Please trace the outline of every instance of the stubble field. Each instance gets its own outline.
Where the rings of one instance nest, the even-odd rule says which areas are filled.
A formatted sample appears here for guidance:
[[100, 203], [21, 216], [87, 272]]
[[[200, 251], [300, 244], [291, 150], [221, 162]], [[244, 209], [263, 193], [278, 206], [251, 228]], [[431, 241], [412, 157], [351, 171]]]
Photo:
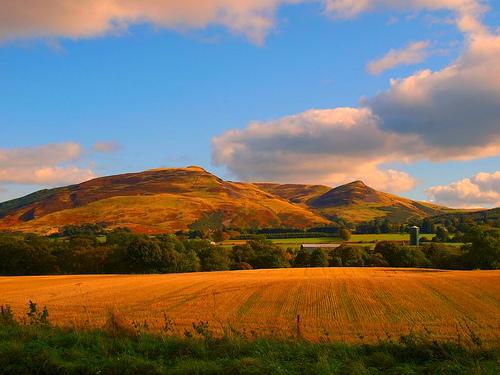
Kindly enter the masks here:
[[182, 332], [194, 322], [207, 321], [214, 332], [237, 331], [248, 336], [263, 335], [293, 336], [299, 334], [307, 339], [355, 342], [372, 342], [382, 339], [395, 339], [410, 332], [430, 332], [436, 339], [455, 339], [472, 331], [488, 343], [500, 344], [500, 271], [445, 271], [413, 269], [364, 268], [310, 268], [157, 275], [110, 275], [10, 277], [0, 277], [0, 305], [10, 304], [17, 315], [22, 316], [29, 300], [48, 307], [51, 322], [55, 324], [98, 327], [105, 324], [111, 310], [128, 321], [147, 322], [151, 329], [163, 329], [166, 317], [174, 323], [175, 330]]

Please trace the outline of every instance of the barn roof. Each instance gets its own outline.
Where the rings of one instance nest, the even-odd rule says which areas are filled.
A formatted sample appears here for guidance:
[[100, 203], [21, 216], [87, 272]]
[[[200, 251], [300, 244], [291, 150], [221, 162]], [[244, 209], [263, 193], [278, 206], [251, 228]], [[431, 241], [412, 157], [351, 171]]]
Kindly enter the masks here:
[[336, 248], [342, 245], [338, 243], [325, 243], [321, 244], [321, 243], [316, 244], [312, 244], [308, 243], [309, 244], [301, 244], [301, 247], [304, 248], [314, 248], [312, 249], [321, 248]]

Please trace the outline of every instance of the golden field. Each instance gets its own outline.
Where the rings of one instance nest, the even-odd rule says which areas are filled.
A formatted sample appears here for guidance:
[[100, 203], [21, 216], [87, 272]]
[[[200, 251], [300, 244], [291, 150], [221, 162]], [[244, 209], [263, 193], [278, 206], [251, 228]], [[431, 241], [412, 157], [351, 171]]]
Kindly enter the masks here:
[[454, 338], [467, 325], [486, 342], [500, 344], [500, 271], [445, 271], [413, 269], [367, 268], [311, 268], [307, 269], [287, 269], [156, 275], [91, 275], [16, 277], [0, 277], [0, 305], [9, 304], [19, 316], [25, 311], [28, 300], [47, 306], [53, 323], [64, 325], [88, 325], [97, 327], [104, 324], [110, 310], [129, 320], [147, 321], [151, 327], [162, 327], [165, 313], [181, 332], [193, 322], [208, 321], [211, 328], [216, 331], [232, 328], [250, 335], [259, 334], [294, 335], [297, 330], [297, 315], [300, 315], [300, 333], [306, 338], [313, 340], [321, 339], [371, 342], [389, 337], [395, 338], [413, 331], [430, 330], [437, 339]]

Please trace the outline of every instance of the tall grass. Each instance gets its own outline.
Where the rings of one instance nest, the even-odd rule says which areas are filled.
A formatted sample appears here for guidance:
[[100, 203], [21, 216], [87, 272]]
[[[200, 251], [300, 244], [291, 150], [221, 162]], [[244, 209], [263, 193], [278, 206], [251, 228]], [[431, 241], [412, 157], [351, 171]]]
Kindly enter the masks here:
[[43, 317], [35, 304], [35, 315], [40, 319], [26, 319], [22, 322], [16, 321], [6, 306], [1, 310], [0, 327], [0, 374], [237, 374], [413, 374], [417, 373], [462, 374], [498, 374], [500, 369], [500, 350], [483, 348], [481, 340], [456, 340], [452, 342], [437, 342], [425, 335], [408, 335], [395, 340], [388, 340], [372, 345], [361, 344], [353, 345], [326, 342], [312, 343], [295, 336], [285, 339], [266, 338], [246, 339], [234, 331], [221, 337], [213, 336], [206, 322], [197, 322], [182, 335], [173, 334], [166, 323], [166, 329], [160, 334], [150, 334], [146, 322], [130, 324], [112, 312], [104, 328], [94, 330], [54, 327], [49, 324], [47, 312]]

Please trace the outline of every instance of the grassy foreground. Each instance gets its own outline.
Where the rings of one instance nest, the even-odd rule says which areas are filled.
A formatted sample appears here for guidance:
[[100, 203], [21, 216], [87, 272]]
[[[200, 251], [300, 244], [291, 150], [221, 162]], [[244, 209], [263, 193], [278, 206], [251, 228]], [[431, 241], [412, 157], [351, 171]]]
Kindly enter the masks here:
[[313, 343], [302, 340], [279, 340], [263, 338], [251, 341], [236, 337], [215, 338], [201, 326], [193, 326], [193, 331], [184, 336], [160, 336], [131, 331], [118, 325], [99, 330], [79, 330], [58, 328], [42, 325], [0, 324], [0, 374], [204, 374], [406, 374], [432, 373], [447, 374], [497, 374], [500, 369], [500, 350], [482, 348], [480, 343], [461, 344], [456, 342], [438, 343], [424, 337], [405, 336], [394, 342], [382, 342], [372, 345], [358, 344], [354, 345], [325, 343]]

